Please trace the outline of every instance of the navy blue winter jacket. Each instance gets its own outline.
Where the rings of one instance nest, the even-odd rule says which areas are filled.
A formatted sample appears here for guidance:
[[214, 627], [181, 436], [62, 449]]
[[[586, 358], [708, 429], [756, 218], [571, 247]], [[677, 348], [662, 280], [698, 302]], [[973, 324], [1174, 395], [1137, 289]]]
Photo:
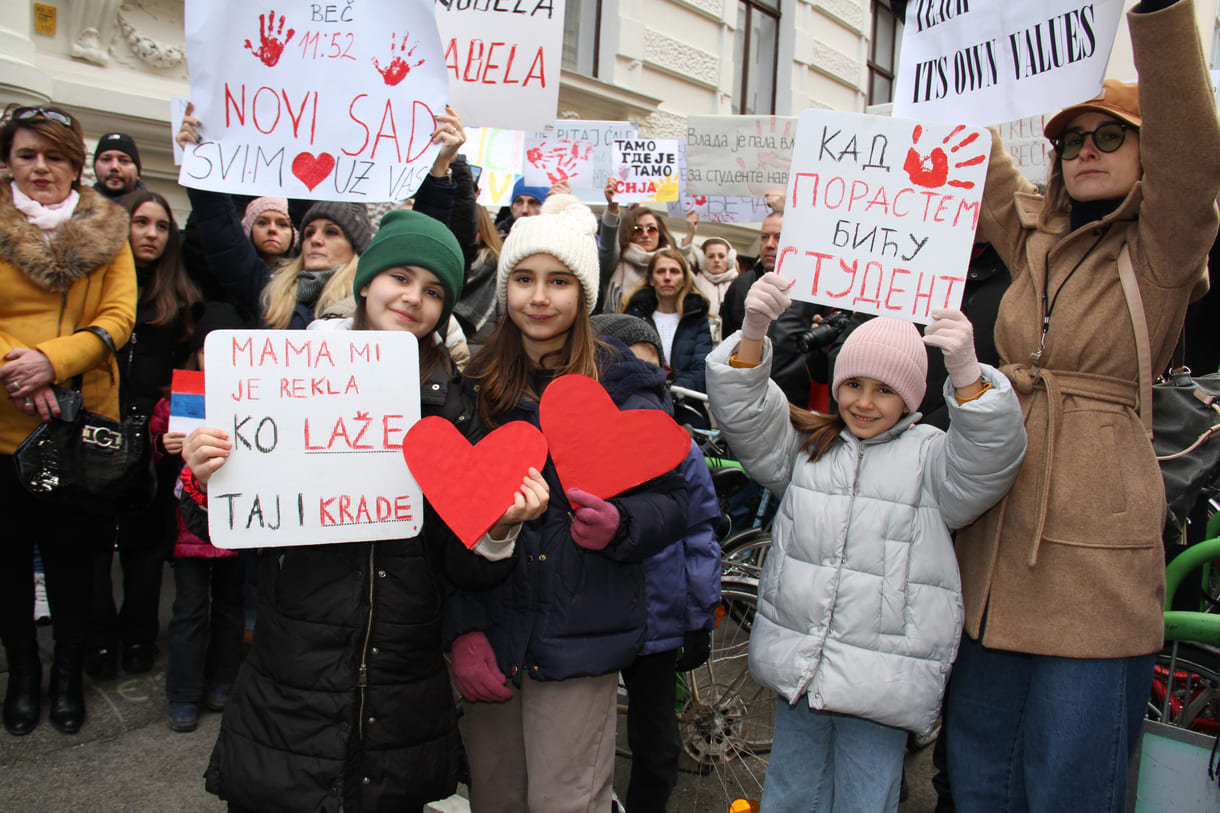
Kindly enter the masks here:
[[[551, 491], [548, 509], [542, 517], [524, 524], [516, 541], [517, 563], [509, 580], [486, 592], [456, 591], [445, 604], [447, 642], [469, 631], [485, 631], [501, 671], [518, 686], [526, 673], [535, 680], [554, 680], [610, 674], [631, 663], [643, 645], [646, 615], [643, 560], [684, 536], [687, 522], [687, 493], [684, 479], [676, 469], [609, 500], [620, 511], [621, 522], [614, 539], [601, 551], [588, 551], [571, 540], [572, 511], [552, 463], [548, 460], [543, 473]], [[662, 370], [637, 359], [622, 344], [610, 339], [611, 348], [600, 365], [600, 381], [620, 409], [662, 408], [666, 395]], [[502, 421], [523, 420], [539, 425], [537, 404], [525, 400]]]
[[[679, 322], [666, 363], [670, 367], [672, 383], [699, 392], [706, 392], [705, 377], [705, 360], [713, 345], [708, 318], [709, 308], [707, 300], [700, 294], [692, 292], [687, 295], [684, 301], [683, 314]], [[628, 314], [644, 319], [655, 328], [653, 316], [657, 306], [656, 291], [650, 287], [640, 289], [633, 294], [624, 310]]]

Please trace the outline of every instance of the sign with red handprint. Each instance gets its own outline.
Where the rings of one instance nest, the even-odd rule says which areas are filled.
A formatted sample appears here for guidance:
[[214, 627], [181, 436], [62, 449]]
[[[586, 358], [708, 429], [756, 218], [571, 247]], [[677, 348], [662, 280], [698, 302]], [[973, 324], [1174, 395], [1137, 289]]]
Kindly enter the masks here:
[[436, 114], [444, 112], [448, 83], [431, 0], [344, 0], [329, 4], [282, 0], [260, 8], [235, 0], [187, 0], [185, 26], [194, 118], [200, 119], [200, 141], [185, 148], [178, 182], [196, 188], [255, 195], [371, 202], [399, 200], [411, 196], [429, 172], [439, 147], [432, 143]]
[[761, 223], [772, 211], [767, 205], [763, 198], [713, 195], [694, 195], [686, 194], [679, 200], [668, 203], [668, 215], [672, 218], [681, 219], [689, 212], [694, 211], [702, 222], [731, 223]]
[[1094, 97], [1101, 87], [1125, 0], [1025, 0], [1018, 2], [944, 2], [940, 0], [913, 0], [908, 4], [894, 92], [893, 114], [899, 117], [987, 126], [1056, 110]]
[[467, 0], [436, 0], [435, 16], [443, 47], [451, 104], [462, 113], [467, 123], [488, 127], [528, 130], [540, 129], [556, 117], [562, 55], [565, 3], [549, 0], [515, 0], [511, 2], [471, 2]]
[[786, 188], [797, 124], [796, 116], [688, 116], [687, 123], [685, 187], [689, 194], [764, 197], [769, 190]]
[[788, 293], [795, 299], [856, 311], [928, 323], [933, 309], [959, 306], [979, 216], [992, 138], [986, 129], [824, 110], [807, 110], [800, 116], [785, 203], [783, 224], [775, 271], [795, 283]]
[[557, 120], [547, 125], [543, 130], [525, 133], [523, 174], [525, 185], [549, 187], [561, 181], [567, 182], [571, 193], [585, 203], [605, 203], [604, 190], [614, 168], [614, 140], [637, 138], [636, 124], [619, 121]]

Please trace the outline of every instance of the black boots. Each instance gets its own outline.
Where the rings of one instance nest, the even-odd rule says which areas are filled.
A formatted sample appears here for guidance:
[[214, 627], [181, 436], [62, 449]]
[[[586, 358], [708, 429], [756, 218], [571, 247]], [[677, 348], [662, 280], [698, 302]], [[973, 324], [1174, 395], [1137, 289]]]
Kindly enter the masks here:
[[56, 646], [51, 672], [49, 688], [50, 707], [49, 720], [60, 732], [70, 734], [77, 733], [82, 726], [85, 716], [85, 708], [83, 694], [83, 647], [66, 647]]
[[4, 728], [12, 735], [24, 735], [33, 730], [40, 720], [41, 682], [42, 673], [37, 644], [31, 644], [7, 651], [9, 673], [7, 690], [3, 710]]

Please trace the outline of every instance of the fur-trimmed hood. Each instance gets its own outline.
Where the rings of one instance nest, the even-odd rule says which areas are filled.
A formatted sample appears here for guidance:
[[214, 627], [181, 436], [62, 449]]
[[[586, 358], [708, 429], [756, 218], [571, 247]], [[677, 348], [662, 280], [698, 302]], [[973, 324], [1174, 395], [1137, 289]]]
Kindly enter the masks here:
[[79, 189], [80, 199], [71, 217], [56, 228], [49, 242], [43, 239], [43, 235], [13, 203], [10, 183], [0, 182], [0, 258], [10, 263], [38, 286], [48, 291], [62, 292], [71, 287], [74, 282], [98, 268], [111, 262], [129, 237], [129, 217], [124, 209], [88, 188]]

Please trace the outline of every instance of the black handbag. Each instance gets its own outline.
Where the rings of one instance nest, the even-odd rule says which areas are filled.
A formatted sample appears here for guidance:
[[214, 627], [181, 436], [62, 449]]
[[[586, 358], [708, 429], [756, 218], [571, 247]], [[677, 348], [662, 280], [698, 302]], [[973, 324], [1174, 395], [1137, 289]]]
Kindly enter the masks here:
[[1140, 371], [1140, 415], [1152, 436], [1152, 441], [1164, 482], [1168, 511], [1164, 539], [1167, 543], [1176, 544], [1182, 535], [1188, 515], [1204, 493], [1214, 491], [1220, 472], [1220, 372], [1194, 377], [1184, 363], [1185, 350], [1183, 338], [1179, 338], [1169, 372], [1154, 382], [1151, 365], [1150, 344], [1146, 318], [1127, 249], [1125, 245], [1119, 257], [1120, 275], [1134, 327]]
[[[37, 427], [18, 447], [14, 456], [19, 481], [28, 492], [56, 508], [104, 515], [143, 510], [151, 504], [156, 486], [152, 463], [152, 450], [147, 417], [133, 408], [120, 422], [78, 407], [80, 400], [76, 390], [56, 390], [60, 393], [61, 416]], [[82, 329], [98, 336], [117, 357], [113, 341], [104, 329], [90, 326]]]

